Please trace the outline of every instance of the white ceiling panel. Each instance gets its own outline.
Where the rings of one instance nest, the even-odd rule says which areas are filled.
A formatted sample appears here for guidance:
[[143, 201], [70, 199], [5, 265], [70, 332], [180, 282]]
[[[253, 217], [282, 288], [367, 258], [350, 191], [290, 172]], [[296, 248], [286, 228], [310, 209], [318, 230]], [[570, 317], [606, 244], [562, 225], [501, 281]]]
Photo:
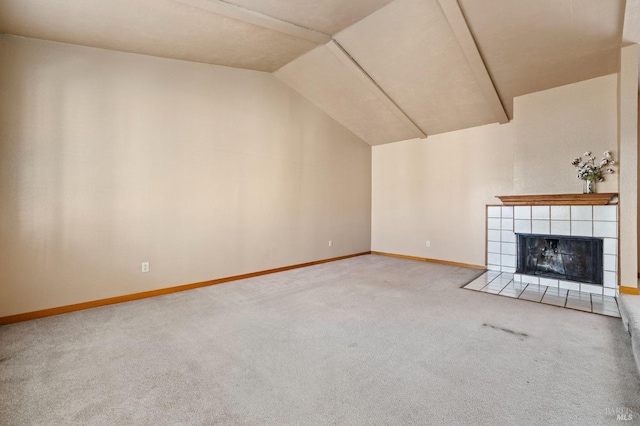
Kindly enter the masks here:
[[437, 1], [433, 0], [397, 0], [337, 35], [336, 38], [360, 65], [420, 128], [428, 134], [434, 134], [496, 122], [496, 118], [476, 81], [473, 73]]
[[227, 0], [228, 3], [234, 4], [307, 28], [327, 34], [332, 35], [355, 23], [394, 0], [316, 0], [302, 1], [280, 0]]
[[486, 1], [468, 0], [458, 0], [501, 98], [509, 100], [505, 105], [511, 118], [513, 97], [617, 72], [625, 0], [542, 0], [530, 1], [492, 0], [489, 8]]
[[271, 72], [315, 47], [316, 43], [262, 27], [223, 16], [172, 0], [1, 0], [0, 5], [0, 32], [23, 36], [128, 52]]
[[274, 74], [282, 81], [304, 96], [353, 133], [371, 145], [403, 140], [421, 136], [383, 100], [371, 87], [350, 68], [326, 46], [320, 46], [280, 69]]

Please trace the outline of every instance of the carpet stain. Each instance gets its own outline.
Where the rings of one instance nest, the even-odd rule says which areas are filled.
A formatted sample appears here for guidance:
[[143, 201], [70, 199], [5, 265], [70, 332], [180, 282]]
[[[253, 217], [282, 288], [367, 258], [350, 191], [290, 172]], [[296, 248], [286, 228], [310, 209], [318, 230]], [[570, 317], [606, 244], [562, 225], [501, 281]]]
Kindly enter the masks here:
[[489, 324], [483, 323], [482, 325], [485, 327], [489, 327], [493, 329], [500, 330], [513, 335], [521, 337], [529, 337], [529, 335], [525, 333], [521, 333], [508, 329], [499, 327]]
[[0, 363], [2, 363], [9, 360], [11, 358], [6, 357], [8, 358], [0, 358]]

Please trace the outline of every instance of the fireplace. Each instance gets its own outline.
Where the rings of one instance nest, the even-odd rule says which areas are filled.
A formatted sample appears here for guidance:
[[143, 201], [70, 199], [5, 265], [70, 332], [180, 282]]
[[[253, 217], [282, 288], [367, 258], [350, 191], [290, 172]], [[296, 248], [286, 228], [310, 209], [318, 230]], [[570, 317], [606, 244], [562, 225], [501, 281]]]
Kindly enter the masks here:
[[[616, 296], [618, 285], [618, 232], [617, 205], [541, 205], [538, 199], [535, 205], [487, 205], [486, 233], [487, 237], [487, 269], [513, 275], [514, 281], [524, 283], [610, 296]], [[521, 236], [531, 237], [522, 250], [517, 249]], [[577, 256], [576, 251], [583, 252]]]
[[603, 284], [603, 239], [599, 238], [551, 235], [517, 234], [517, 273], [599, 285]]

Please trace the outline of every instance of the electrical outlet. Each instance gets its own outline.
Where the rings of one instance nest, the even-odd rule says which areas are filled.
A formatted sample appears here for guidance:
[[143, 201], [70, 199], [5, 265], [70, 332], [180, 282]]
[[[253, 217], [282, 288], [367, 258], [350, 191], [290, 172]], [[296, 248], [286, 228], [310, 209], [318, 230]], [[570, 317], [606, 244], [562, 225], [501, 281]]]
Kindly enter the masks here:
[[426, 247], [430, 247], [431, 245], [430, 241], [426, 241]]
[[332, 240], [329, 240], [328, 245], [330, 247], [332, 247]]
[[146, 273], [144, 272], [149, 272], [150, 268], [150, 263], [148, 262], [143, 262], [142, 261], [141, 272]]

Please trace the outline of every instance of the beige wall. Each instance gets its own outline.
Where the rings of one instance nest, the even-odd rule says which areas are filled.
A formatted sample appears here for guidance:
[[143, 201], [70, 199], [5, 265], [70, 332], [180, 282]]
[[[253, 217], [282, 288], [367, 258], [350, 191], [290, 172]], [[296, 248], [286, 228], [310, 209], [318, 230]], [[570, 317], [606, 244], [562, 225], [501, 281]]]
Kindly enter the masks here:
[[[602, 159], [603, 152], [610, 150], [618, 160], [617, 143], [617, 78], [615, 74], [514, 98], [514, 110], [516, 114], [511, 124], [515, 130], [514, 194], [535, 194], [574, 193], [582, 191], [583, 182], [577, 179], [570, 161], [588, 151], [592, 151], [598, 160]], [[597, 183], [597, 192], [617, 192], [619, 174], [605, 176], [605, 182]]]
[[[616, 101], [617, 97], [617, 76], [611, 75], [516, 98], [514, 102], [515, 119], [506, 125], [492, 125], [432, 136], [424, 140], [412, 140], [374, 147], [372, 157], [372, 250], [481, 265], [485, 265], [485, 204], [499, 204], [494, 195], [551, 193], [577, 193], [582, 191], [582, 182], [576, 179], [571, 160], [585, 151], [593, 151], [599, 158], [605, 150], [616, 151], [617, 131]], [[598, 186], [598, 192], [618, 192], [617, 175], [613, 175]], [[431, 241], [431, 248], [424, 245], [427, 240]]]
[[621, 48], [620, 69], [618, 76], [618, 119], [618, 127], [619, 131], [618, 148], [624, 161], [620, 176], [620, 257], [620, 284], [629, 287], [638, 287], [638, 216], [637, 212], [638, 207], [638, 94], [639, 62], [640, 58], [637, 44]]
[[[370, 250], [371, 148], [269, 74], [6, 36], [0, 36], [0, 295], [0, 317], [25, 312], [212, 279]], [[139, 272], [142, 261], [152, 262], [149, 274]]]
[[[372, 157], [372, 250], [377, 251], [484, 265], [484, 242], [485, 231], [484, 204], [494, 201], [493, 196], [497, 194], [509, 194], [513, 192], [513, 127], [496, 124], [432, 136], [425, 140], [417, 139], [374, 147]], [[427, 239], [432, 246], [426, 248]]]

